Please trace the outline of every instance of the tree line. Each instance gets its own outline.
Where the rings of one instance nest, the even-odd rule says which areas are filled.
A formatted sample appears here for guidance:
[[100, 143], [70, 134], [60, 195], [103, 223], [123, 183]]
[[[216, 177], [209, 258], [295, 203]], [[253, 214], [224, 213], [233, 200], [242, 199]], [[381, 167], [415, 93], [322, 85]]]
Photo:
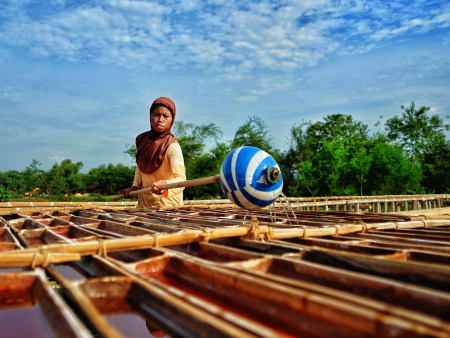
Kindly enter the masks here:
[[[231, 141], [221, 141], [222, 132], [216, 124], [198, 125], [176, 122], [173, 131], [182, 147], [188, 179], [218, 175], [223, 161], [232, 149], [242, 146], [255, 146], [271, 154], [279, 164], [284, 178], [284, 193], [289, 196], [340, 196], [439, 193], [450, 193], [450, 143], [445, 134], [450, 128], [438, 115], [429, 115], [430, 108], [425, 106], [417, 108], [413, 101], [409, 107], [401, 106], [401, 114], [387, 120], [384, 125], [384, 130], [370, 134], [368, 126], [349, 115], [339, 114], [328, 115], [319, 122], [302, 121], [293, 125], [287, 135], [287, 149], [283, 151], [273, 148], [273, 138], [268, 127], [262, 119], [256, 116], [248, 117], [246, 123], [239, 127]], [[83, 166], [82, 162], [73, 163], [69, 158], [59, 164], [55, 163], [49, 171], [40, 170], [40, 164], [36, 159], [22, 172], [14, 171], [0, 172], [0, 200], [6, 200], [17, 194], [21, 195], [38, 187], [40, 195], [55, 196], [68, 196], [89, 191], [105, 195], [117, 194], [133, 182], [135, 167], [118, 164], [101, 165], [85, 174], [80, 172]], [[202, 199], [223, 198], [219, 183], [185, 189], [185, 199]], [[136, 154], [136, 146], [126, 144], [124, 153], [134, 158]], [[207, 144], [213, 144], [207, 152]]]
[[69, 159], [63, 160], [60, 164], [55, 163], [50, 170], [46, 171], [40, 168], [41, 163], [33, 158], [31, 165], [21, 172], [13, 170], [5, 172], [0, 172], [0, 200], [5, 201], [22, 197], [38, 188], [40, 189], [35, 192], [36, 196], [45, 197], [51, 200], [65, 200], [79, 194], [104, 195], [116, 194], [116, 192], [131, 184], [134, 177], [134, 168], [119, 164], [115, 165], [111, 164], [107, 165], [103, 164], [96, 168], [91, 169], [87, 174], [79, 172], [83, 166], [82, 162], [73, 162]]

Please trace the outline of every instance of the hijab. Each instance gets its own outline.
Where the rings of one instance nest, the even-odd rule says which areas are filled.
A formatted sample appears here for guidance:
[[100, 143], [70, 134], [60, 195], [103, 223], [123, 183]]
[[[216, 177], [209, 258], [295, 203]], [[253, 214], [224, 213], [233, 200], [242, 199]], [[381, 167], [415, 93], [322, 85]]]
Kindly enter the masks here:
[[152, 125], [150, 130], [141, 134], [136, 137], [136, 148], [137, 146], [136, 162], [140, 171], [149, 174], [153, 173], [161, 166], [165, 156], [166, 151], [171, 144], [177, 142], [177, 140], [171, 131], [176, 115], [176, 107], [174, 103], [171, 99], [164, 97], [160, 97], [153, 102], [150, 108], [150, 116], [151, 116], [153, 109], [161, 105], [169, 109], [172, 114], [172, 123], [167, 131], [160, 133], [152, 129]]

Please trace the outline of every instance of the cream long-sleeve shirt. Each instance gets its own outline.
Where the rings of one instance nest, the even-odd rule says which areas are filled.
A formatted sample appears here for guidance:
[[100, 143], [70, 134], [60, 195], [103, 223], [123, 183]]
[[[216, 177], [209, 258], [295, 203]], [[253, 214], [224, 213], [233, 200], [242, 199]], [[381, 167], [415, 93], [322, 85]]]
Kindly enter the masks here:
[[[136, 168], [133, 186], [139, 187], [139, 189], [149, 188], [156, 182], [160, 180], [166, 180], [168, 184], [186, 180], [186, 176], [182, 151], [180, 145], [177, 143], [172, 143], [167, 150], [161, 167], [151, 174], [142, 173], [137, 166]], [[183, 193], [184, 187], [166, 190], [163, 195], [157, 195], [150, 192], [143, 193], [138, 195], [138, 203], [137, 208], [149, 208], [157, 206], [176, 206], [183, 205]]]

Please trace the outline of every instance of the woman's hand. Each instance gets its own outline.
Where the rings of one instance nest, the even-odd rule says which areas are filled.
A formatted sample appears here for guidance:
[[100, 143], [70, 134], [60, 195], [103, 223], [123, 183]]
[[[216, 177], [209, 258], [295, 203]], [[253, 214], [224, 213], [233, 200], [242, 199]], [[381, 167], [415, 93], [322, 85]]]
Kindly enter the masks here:
[[133, 187], [124, 190], [124, 196], [125, 198], [129, 198], [131, 202], [132, 200], [133, 202], [134, 197], [129, 195], [130, 192], [135, 191], [140, 189], [136, 186], [131, 186]]
[[152, 188], [152, 192], [153, 194], [162, 195], [167, 190], [162, 190], [158, 189], [158, 185], [159, 186], [167, 184], [167, 181], [165, 180], [160, 180], [158, 181], [153, 183]]

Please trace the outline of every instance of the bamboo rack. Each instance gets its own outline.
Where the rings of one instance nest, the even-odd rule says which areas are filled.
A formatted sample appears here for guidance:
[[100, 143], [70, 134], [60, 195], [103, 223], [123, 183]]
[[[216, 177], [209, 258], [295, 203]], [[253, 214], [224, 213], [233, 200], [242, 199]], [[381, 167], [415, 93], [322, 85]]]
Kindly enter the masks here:
[[[19, 303], [8, 286], [20, 284], [24, 292], [38, 293], [38, 304], [58, 304], [58, 310], [52, 305], [49, 311], [58, 315], [61, 319], [49, 322], [54, 333], [66, 330], [89, 336], [85, 328], [77, 332], [78, 321], [72, 312], [72, 304], [88, 319], [93, 335], [116, 337], [139, 335], [135, 332], [123, 333], [108, 320], [117, 313], [138, 314], [144, 331], [155, 327], [173, 336], [198, 336], [206, 332], [213, 336], [284, 337], [301, 335], [328, 336], [335, 334], [346, 336], [417, 336], [450, 337], [450, 291], [450, 208], [431, 208], [398, 213], [355, 212], [338, 208], [323, 210], [302, 210], [294, 205], [292, 209], [280, 206], [248, 212], [222, 200], [201, 204], [193, 203], [178, 207], [164, 207], [152, 209], [138, 209], [128, 204], [21, 205], [0, 207], [0, 311], [9, 311], [5, 304], [16, 304], [15, 308], [29, 305]], [[71, 305], [52, 292], [42, 277], [44, 269], [52, 282], [57, 284]], [[339, 202], [331, 201], [301, 202], [316, 207]], [[381, 203], [385, 198], [371, 198], [369, 203]], [[76, 272], [75, 279], [65, 274], [68, 270]], [[1, 321], [2, 329], [15, 330]], [[126, 325], [131, 330], [138, 329], [140, 325]]]

